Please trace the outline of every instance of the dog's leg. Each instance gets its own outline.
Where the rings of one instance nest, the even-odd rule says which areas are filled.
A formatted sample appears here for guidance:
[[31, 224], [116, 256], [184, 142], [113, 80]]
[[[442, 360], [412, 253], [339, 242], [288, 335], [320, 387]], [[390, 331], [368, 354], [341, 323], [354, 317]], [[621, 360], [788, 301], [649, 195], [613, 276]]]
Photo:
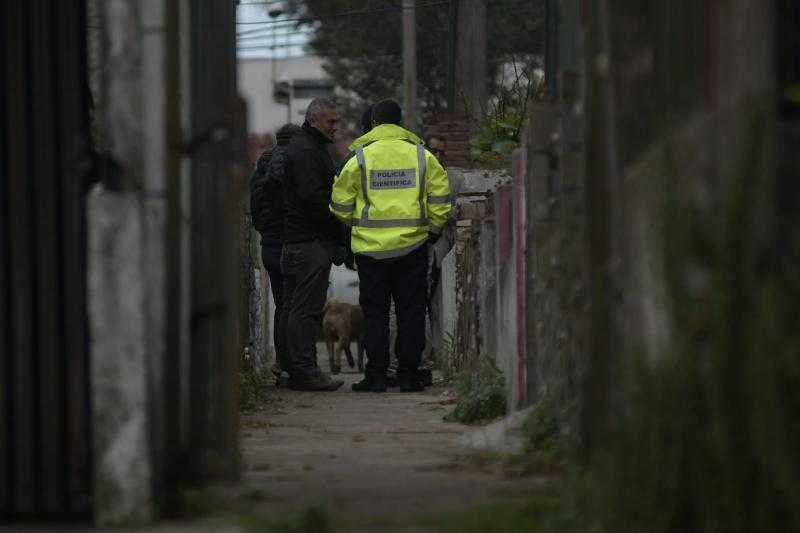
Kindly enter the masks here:
[[332, 368], [332, 374], [339, 374], [341, 371], [341, 340], [335, 345], [334, 354], [335, 364]]
[[350, 343], [350, 339], [346, 339], [346, 343], [344, 339], [342, 342], [347, 359], [350, 368], [355, 368], [355, 362], [351, 350]]
[[329, 362], [329, 366], [332, 374], [337, 374], [334, 358], [334, 341], [329, 338], [325, 340], [328, 353]]

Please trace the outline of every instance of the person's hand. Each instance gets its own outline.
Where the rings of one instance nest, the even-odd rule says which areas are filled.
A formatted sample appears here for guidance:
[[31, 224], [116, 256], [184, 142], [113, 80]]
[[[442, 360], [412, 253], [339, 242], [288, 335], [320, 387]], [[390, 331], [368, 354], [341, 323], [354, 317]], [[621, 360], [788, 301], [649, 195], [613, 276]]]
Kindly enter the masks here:
[[428, 235], [428, 243], [432, 245], [436, 244], [436, 243], [439, 239], [441, 237], [441, 233], [437, 233], [429, 232]]
[[332, 263], [337, 266], [344, 264], [347, 257], [347, 251], [346, 247], [339, 245], [335, 245], [333, 250], [332, 257]]

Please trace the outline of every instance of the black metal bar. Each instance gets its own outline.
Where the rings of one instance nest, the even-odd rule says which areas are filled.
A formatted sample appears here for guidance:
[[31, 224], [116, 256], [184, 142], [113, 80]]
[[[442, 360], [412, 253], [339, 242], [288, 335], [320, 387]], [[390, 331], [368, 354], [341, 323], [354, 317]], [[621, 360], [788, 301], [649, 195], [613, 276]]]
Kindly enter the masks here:
[[[8, 157], [7, 153], [6, 116], [7, 89], [5, 68], [0, 67], [0, 519], [10, 514], [11, 501], [10, 458], [10, 426], [11, 394], [10, 369], [11, 355], [9, 334], [8, 289], [8, 256], [6, 231], [9, 226], [7, 193], [8, 173], [7, 165]], [[4, 23], [7, 19], [8, 2], [3, 2], [0, 6], [0, 46], [4, 51], [9, 46]], [[2, 57], [5, 64], [5, 53]]]
[[55, 2], [56, 42], [63, 44], [54, 52], [60, 100], [55, 123], [60, 148], [58, 178], [55, 185], [58, 196], [61, 200], [59, 216], [60, 236], [55, 251], [62, 266], [59, 304], [62, 345], [60, 354], [64, 367], [60, 384], [65, 424], [63, 440], [64, 458], [62, 473], [65, 478], [66, 510], [73, 518], [84, 518], [90, 516], [92, 496], [89, 374], [86, 296], [86, 235], [84, 185], [87, 173], [91, 170], [89, 122], [89, 92], [87, 74], [86, 22], [86, 0], [71, 0], [67, 2]]
[[28, 55], [30, 43], [26, 25], [19, 21], [27, 21], [28, 3], [12, 3], [11, 11], [5, 21], [10, 46], [6, 47], [5, 65], [10, 84], [6, 129], [15, 133], [9, 136], [8, 162], [9, 176], [9, 197], [15, 200], [9, 203], [9, 218], [12, 222], [9, 228], [10, 273], [10, 308], [12, 340], [10, 351], [15, 362], [11, 379], [14, 383], [11, 440], [14, 449], [12, 509], [17, 513], [34, 513], [37, 509], [37, 478], [36, 451], [38, 444], [35, 417], [31, 415], [36, 413], [36, 382], [34, 312], [34, 294], [32, 289], [35, 282], [32, 269], [34, 235], [32, 231], [30, 172], [30, 93], [29, 76], [31, 67]]
[[85, 49], [85, 0], [62, 2], [35, 0], [28, 2], [4, 2], [0, 8], [0, 186], [0, 384], [0, 515], [7, 519], [86, 518], [90, 510], [90, 453], [85, 281], [85, 239], [83, 185], [89, 136]]
[[60, 336], [57, 296], [60, 292], [58, 267], [59, 263], [56, 253], [60, 228], [57, 219], [60, 200], [57, 196], [56, 178], [59, 143], [55, 136], [58, 126], [55, 68], [55, 54], [58, 43], [54, 41], [53, 13], [47, 0], [32, 0], [31, 9], [36, 15], [26, 19], [30, 26], [32, 73], [32, 100], [36, 103], [31, 107], [30, 122], [33, 135], [31, 177], [33, 191], [32, 202], [35, 234], [32, 270], [36, 272], [35, 330], [38, 341], [37, 351], [38, 367], [38, 403], [41, 411], [38, 417], [40, 476], [39, 486], [40, 508], [45, 515], [63, 512], [65, 504], [62, 469], [64, 464], [63, 449], [63, 422], [60, 386], [63, 371], [60, 350], [63, 341]]

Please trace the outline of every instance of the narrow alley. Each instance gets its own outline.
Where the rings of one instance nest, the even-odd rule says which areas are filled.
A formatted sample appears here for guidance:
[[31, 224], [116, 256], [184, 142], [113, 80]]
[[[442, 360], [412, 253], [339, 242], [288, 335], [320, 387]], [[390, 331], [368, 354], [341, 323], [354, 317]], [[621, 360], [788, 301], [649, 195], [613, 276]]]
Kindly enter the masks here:
[[[800, 531], [800, 149], [800, 1], [476, 0], [36, 0], [0, 3], [0, 429], [0, 532], [90, 531], [180, 533], [784, 533]], [[352, 366], [341, 365], [334, 347], [348, 355]]]
[[444, 421], [444, 417], [452, 407], [452, 401], [442, 385], [431, 387], [422, 393], [399, 393], [395, 388], [384, 394], [351, 392], [350, 387], [361, 375], [345, 369], [345, 385], [336, 393], [309, 393], [278, 389], [264, 411], [243, 417], [241, 437], [243, 453], [243, 492], [255, 495], [254, 514], [273, 517], [284, 513], [299, 514], [314, 506], [329, 514], [334, 522], [358, 530], [370, 531], [379, 526], [424, 524], [426, 518], [527, 494], [547, 482], [543, 476], [512, 476], [476, 466], [469, 459], [477, 453], [458, 443], [459, 436], [475, 431], [476, 427]]

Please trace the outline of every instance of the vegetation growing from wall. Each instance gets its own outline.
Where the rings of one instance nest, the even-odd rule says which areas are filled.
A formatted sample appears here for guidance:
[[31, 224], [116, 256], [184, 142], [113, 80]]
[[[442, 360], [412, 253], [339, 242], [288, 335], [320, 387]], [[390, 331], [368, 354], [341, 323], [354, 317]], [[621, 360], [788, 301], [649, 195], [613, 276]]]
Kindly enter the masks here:
[[[616, 495], [604, 520], [605, 530], [729, 532], [800, 530], [800, 418], [800, 334], [793, 309], [800, 300], [800, 284], [795, 267], [785, 268], [785, 250], [798, 250], [798, 236], [775, 233], [773, 185], [763, 177], [770, 134], [765, 108], [756, 104], [741, 107], [752, 112], [752, 121], [744, 126], [737, 152], [741, 157], [730, 174], [720, 176], [721, 212], [714, 213], [715, 224], [707, 224], [708, 213], [675, 185], [675, 176], [688, 175], [671, 143], [663, 145], [663, 158], [657, 176], [663, 185], [663, 268], [673, 334], [666, 352], [653, 363], [644, 357], [633, 357], [626, 383], [628, 408], [621, 418], [609, 458], [611, 466], [603, 475], [609, 493]], [[787, 238], [793, 243], [779, 254], [776, 244]]]
[[[671, 138], [654, 151], [656, 160], [645, 172], [653, 182], [660, 182], [660, 205], [649, 213], [661, 229], [661, 274], [665, 288], [671, 335], [663, 352], [648, 355], [633, 342], [618, 359], [614, 426], [603, 447], [595, 451], [585, 470], [567, 478], [560, 486], [558, 501], [531, 530], [545, 532], [709, 532], [800, 531], [800, 454], [800, 335], [794, 309], [800, 298], [800, 280], [796, 268], [800, 254], [800, 237], [780, 231], [772, 183], [763, 177], [770, 132], [763, 108], [756, 105], [736, 152], [742, 156], [731, 172], [723, 172], [714, 187], [722, 195], [713, 214], [684, 187], [676, 185], [676, 176], [691, 176], [694, 171], [687, 149]], [[551, 434], [547, 420], [538, 420], [530, 426]]]
[[506, 413], [505, 384], [503, 375], [496, 366], [491, 358], [481, 355], [471, 368], [465, 368], [455, 376], [455, 389], [457, 396], [456, 408], [445, 419], [468, 424], [482, 422], [502, 416]]
[[532, 64], [518, 63], [513, 57], [504, 70], [501, 82], [496, 90], [496, 94], [488, 100], [486, 108], [481, 110], [483, 117], [478, 127], [476, 136], [470, 140], [470, 157], [478, 166], [486, 168], [497, 168], [509, 166], [511, 153], [519, 145], [522, 128], [527, 124], [529, 103], [543, 97], [545, 86], [543, 78], [539, 77], [536, 70]]

